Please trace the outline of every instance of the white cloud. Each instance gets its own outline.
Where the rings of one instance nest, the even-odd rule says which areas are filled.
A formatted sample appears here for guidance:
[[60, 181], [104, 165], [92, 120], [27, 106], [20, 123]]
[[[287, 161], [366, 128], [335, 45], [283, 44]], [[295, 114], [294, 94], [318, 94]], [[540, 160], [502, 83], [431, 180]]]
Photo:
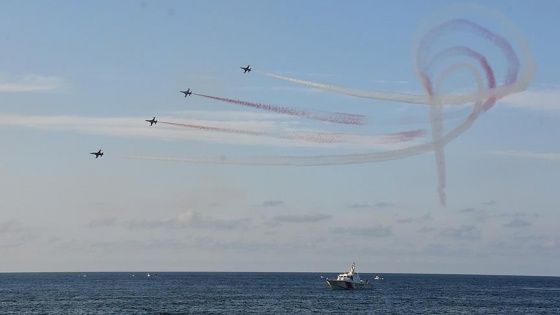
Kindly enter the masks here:
[[228, 230], [245, 227], [250, 223], [250, 219], [220, 219], [202, 216], [198, 213], [193, 211], [185, 211], [178, 214], [175, 218], [164, 220], [155, 219], [133, 220], [124, 223], [130, 229], [154, 229], [158, 228], [171, 229], [184, 229], [188, 228], [203, 229]]
[[521, 150], [507, 150], [503, 151], [494, 151], [491, 153], [502, 155], [525, 158], [531, 158], [545, 160], [560, 160], [560, 153], [552, 153], [536, 152]]
[[500, 103], [518, 108], [552, 111], [560, 111], [560, 89], [541, 89], [537, 90], [528, 90], [518, 93], [509, 95], [500, 100]]
[[0, 74], [0, 92], [26, 92], [49, 91], [53, 91], [62, 89], [65, 85], [64, 79], [54, 76], [29, 75], [21, 76], [9, 76]]

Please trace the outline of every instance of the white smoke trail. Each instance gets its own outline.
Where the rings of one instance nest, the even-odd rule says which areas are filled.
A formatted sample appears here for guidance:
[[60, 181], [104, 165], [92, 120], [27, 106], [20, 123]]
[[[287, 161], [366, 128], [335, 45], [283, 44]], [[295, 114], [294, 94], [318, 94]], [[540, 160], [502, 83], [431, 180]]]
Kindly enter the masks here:
[[[237, 158], [230, 158], [223, 156], [220, 158], [180, 158], [130, 155], [124, 156], [126, 158], [135, 159], [190, 163], [209, 164], [242, 165], [293, 166], [313, 166], [336, 165], [360, 164], [400, 159], [432, 151], [437, 146], [443, 147], [464, 132], [470, 128], [482, 110], [482, 100], [475, 103], [471, 113], [464, 122], [453, 130], [446, 134], [441, 136], [440, 140], [400, 149], [390, 151], [359, 154], [335, 155], [297, 156], [281, 156], [259, 157]], [[446, 76], [460, 67], [467, 68], [474, 76], [479, 90], [483, 89], [483, 80], [479, 72], [472, 65], [466, 64], [459, 64], [448, 68], [440, 77], [436, 86], [439, 90]]]
[[[514, 84], [490, 89], [485, 89], [477, 93], [440, 95], [433, 98], [422, 95], [407, 94], [399, 93], [378, 91], [354, 89], [346, 87], [326, 84], [298, 79], [256, 70], [254, 71], [265, 76], [319, 89], [356, 97], [370, 99], [381, 100], [429, 106], [437, 106], [458, 105], [475, 102], [492, 97], [501, 98], [508, 95], [524, 91], [527, 87], [529, 83], [535, 76], [535, 72], [528, 68], [519, 78]], [[531, 62], [528, 66], [534, 68], [534, 63]]]

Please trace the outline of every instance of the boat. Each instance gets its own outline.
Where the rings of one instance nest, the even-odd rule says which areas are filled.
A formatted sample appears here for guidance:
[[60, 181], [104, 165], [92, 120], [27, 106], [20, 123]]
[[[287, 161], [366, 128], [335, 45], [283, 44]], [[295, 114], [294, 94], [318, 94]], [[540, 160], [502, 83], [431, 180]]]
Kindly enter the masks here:
[[349, 271], [345, 273], [339, 274], [336, 279], [326, 278], [326, 282], [332, 290], [341, 290], [364, 289], [371, 289], [372, 287], [370, 280], [362, 280], [359, 275], [355, 270], [355, 263], [352, 263], [351, 267]]
[[381, 277], [378, 275], [376, 275], [374, 279], [375, 280], [383, 280], [383, 277]]

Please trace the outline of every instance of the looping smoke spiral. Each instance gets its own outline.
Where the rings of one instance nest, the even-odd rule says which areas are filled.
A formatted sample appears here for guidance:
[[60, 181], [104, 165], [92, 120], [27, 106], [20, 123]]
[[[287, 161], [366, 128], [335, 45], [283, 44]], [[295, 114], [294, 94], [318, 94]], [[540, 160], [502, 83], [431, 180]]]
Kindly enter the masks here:
[[[464, 19], [452, 19], [434, 27], [419, 42], [416, 57], [416, 70], [430, 101], [430, 120], [432, 127], [432, 141], [435, 154], [438, 176], [438, 192], [441, 204], [446, 205], [445, 187], [446, 183], [444, 148], [445, 143], [443, 139], [447, 137], [443, 134], [443, 107], [439, 100], [441, 86], [446, 76], [462, 67], [468, 68], [477, 79], [478, 93], [484, 92], [484, 89], [491, 90], [497, 89], [494, 70], [485, 56], [473, 49], [465, 46], [453, 46], [434, 54], [430, 53], [431, 48], [436, 44], [438, 40], [448, 32], [457, 30], [474, 34], [498, 48], [506, 61], [506, 69], [502, 87], [511, 87], [518, 78], [520, 63], [518, 58], [510, 43], [503, 37], [479, 25]], [[434, 87], [434, 69], [440, 64], [450, 59], [462, 57], [472, 61], [483, 70], [487, 87], [482, 87], [481, 77], [474, 68], [459, 64], [452, 64], [444, 69], [437, 85]], [[482, 94], [474, 103], [471, 114], [466, 119], [464, 124], [470, 126], [481, 112], [488, 110], [494, 105], [499, 96], [493, 94], [485, 98]], [[447, 135], [451, 135], [454, 131], [450, 131]]]

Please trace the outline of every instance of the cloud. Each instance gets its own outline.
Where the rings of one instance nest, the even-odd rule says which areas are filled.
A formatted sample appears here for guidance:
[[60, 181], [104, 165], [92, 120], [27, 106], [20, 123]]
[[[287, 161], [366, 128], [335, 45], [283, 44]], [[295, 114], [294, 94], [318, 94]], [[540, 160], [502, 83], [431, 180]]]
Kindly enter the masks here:
[[548, 250], [552, 250], [556, 251], [556, 250], [560, 249], [560, 241], [558, 240], [549, 240], [551, 241], [546, 241], [541, 244], [542, 249]]
[[223, 251], [246, 252], [246, 253], [263, 252], [276, 252], [280, 247], [278, 244], [270, 242], [254, 241], [245, 242], [239, 241], [225, 241], [219, 240], [209, 237], [201, 237], [194, 240], [194, 246], [200, 249], [205, 250], [210, 250], [223, 252]]
[[0, 234], [18, 232], [22, 231], [22, 224], [18, 221], [14, 219], [13, 220], [3, 221], [5, 222], [0, 222]]
[[306, 215], [287, 215], [277, 216], [272, 219], [271, 222], [276, 224], [281, 223], [313, 223], [326, 220], [331, 218], [331, 216], [330, 215], [320, 214], [308, 214]]
[[540, 110], [549, 111], [560, 111], [560, 89], [540, 89], [536, 90], [527, 90], [522, 92], [509, 95], [500, 100], [500, 103], [514, 107], [519, 108]]
[[480, 239], [480, 231], [476, 227], [471, 225], [467, 226], [463, 225], [458, 228], [449, 228], [442, 231], [440, 235], [446, 238], [450, 238], [458, 240], [475, 240]]
[[454, 256], [461, 255], [461, 256], [469, 253], [470, 251], [468, 249], [460, 247], [444, 245], [444, 244], [435, 243], [433, 244], [429, 244], [423, 248], [423, 249], [422, 253], [439, 256]]
[[351, 205], [350, 208], [354, 209], [369, 208], [377, 207], [378, 208], [386, 208], [394, 206], [394, 203], [380, 202], [373, 205], [357, 203]]
[[271, 201], [267, 201], [263, 202], [261, 206], [266, 207], [273, 207], [280, 206], [284, 204], [284, 202], [279, 200], [269, 200]]
[[480, 216], [484, 216], [488, 215], [488, 211], [486, 210], [469, 207], [470, 208], [466, 208], [459, 210], [459, 212], [464, 213], [482, 215]]
[[117, 222], [117, 218], [115, 217], [105, 217], [103, 218], [95, 219], [89, 222], [88, 226], [93, 228], [100, 227], [114, 226]]
[[49, 91], [53, 91], [62, 89], [65, 85], [64, 81], [62, 78], [54, 76], [29, 75], [21, 76], [12, 76], [0, 75], [0, 92], [28, 92]]
[[526, 227], [531, 225], [531, 223], [525, 220], [520, 219], [518, 218], [514, 218], [509, 222], [503, 225], [504, 227], [513, 228]]
[[537, 152], [522, 150], [506, 150], [502, 151], [494, 151], [491, 153], [502, 155], [524, 158], [530, 158], [542, 160], [549, 160], [556, 161], [560, 160], [560, 153], [551, 153]]
[[498, 202], [494, 200], [490, 200], [492, 201], [482, 202], [479, 204], [484, 205], [490, 206], [494, 205]]
[[423, 227], [419, 229], [416, 231], [419, 233], [428, 233], [433, 231], [436, 229], [429, 227]]
[[329, 231], [330, 233], [339, 234], [345, 234], [354, 236], [371, 237], [387, 237], [393, 235], [391, 226], [383, 226], [377, 225], [379, 226], [367, 227], [342, 227], [330, 228]]
[[379, 202], [381, 203], [376, 203], [375, 206], [380, 208], [384, 208], [394, 206], [394, 204], [393, 203]]
[[420, 223], [429, 220], [433, 220], [433, 217], [428, 213], [420, 217], [414, 218], [409, 218], [401, 219], [397, 220], [397, 222], [402, 223]]
[[371, 208], [372, 206], [368, 204], [361, 204], [358, 203], [351, 205], [350, 208], [354, 209]]
[[543, 87], [548, 88], [560, 88], [560, 84], [550, 83], [541, 83], [537, 85]]
[[90, 243], [89, 246], [95, 249], [100, 248], [98, 249], [117, 251], [140, 250], [155, 249], [159, 250], [164, 249], [181, 249], [189, 246], [183, 242], [179, 240], [173, 239], [154, 239], [150, 240], [143, 241], [135, 240], [113, 241], [103, 241]]
[[186, 211], [177, 215], [176, 218], [165, 220], [149, 219], [128, 221], [124, 224], [130, 229], [154, 229], [158, 228], [171, 229], [184, 229], [188, 228], [201, 229], [230, 230], [247, 225], [251, 221], [248, 219], [232, 219], [228, 220], [222, 219], [218, 219], [207, 217], [203, 217], [199, 214], [193, 211]]
[[468, 207], [470, 208], [466, 208], [459, 210], [460, 213], [474, 215], [476, 219], [480, 222], [485, 222], [490, 218], [494, 216], [495, 218], [496, 214], [492, 214], [487, 210], [474, 208]]

